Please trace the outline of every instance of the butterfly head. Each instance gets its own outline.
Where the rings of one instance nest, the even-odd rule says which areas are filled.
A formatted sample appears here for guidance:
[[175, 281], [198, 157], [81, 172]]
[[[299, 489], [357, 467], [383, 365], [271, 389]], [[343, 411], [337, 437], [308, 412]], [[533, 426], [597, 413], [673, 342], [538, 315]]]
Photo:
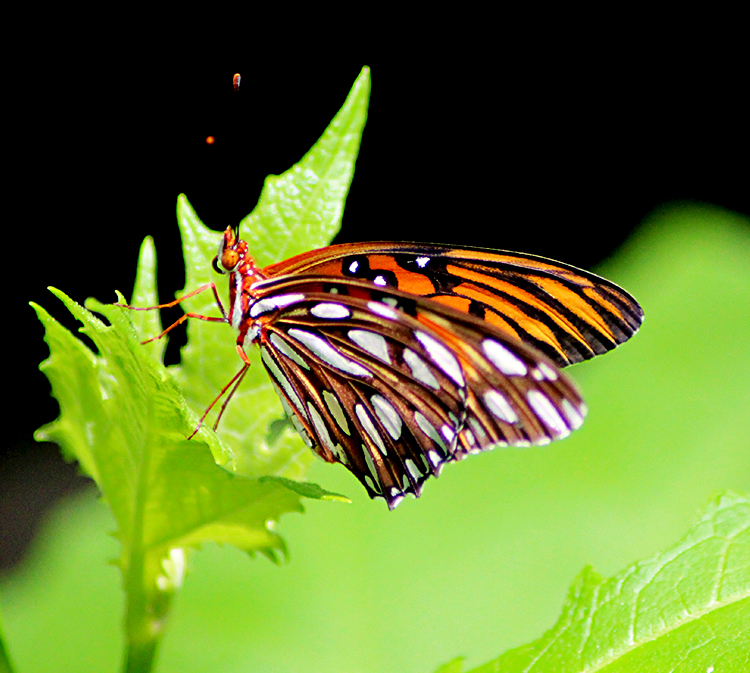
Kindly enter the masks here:
[[224, 274], [233, 272], [246, 256], [247, 250], [247, 244], [238, 238], [238, 230], [229, 226], [225, 231], [220, 242], [217, 254], [212, 263], [214, 270], [220, 274]]

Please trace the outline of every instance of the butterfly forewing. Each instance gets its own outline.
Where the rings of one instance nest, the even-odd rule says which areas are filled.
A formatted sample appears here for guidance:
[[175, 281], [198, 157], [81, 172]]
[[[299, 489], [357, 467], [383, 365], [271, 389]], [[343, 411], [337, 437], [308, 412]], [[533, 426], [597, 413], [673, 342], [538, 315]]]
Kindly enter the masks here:
[[643, 313], [636, 301], [618, 286], [600, 277], [574, 267], [540, 257], [502, 251], [410, 243], [355, 243], [337, 245], [303, 254], [264, 269], [268, 277], [290, 274], [316, 274], [363, 279], [381, 286], [388, 286], [429, 298], [482, 319], [504, 332], [538, 348], [560, 367], [609, 351], [633, 335], [642, 322]]
[[410, 294], [376, 288], [362, 281], [310, 276], [286, 277], [258, 284], [254, 289], [264, 310], [260, 339], [264, 363], [300, 432], [324, 460], [340, 462], [353, 472], [373, 496], [383, 496], [392, 508], [407, 493], [419, 494], [424, 480], [447, 462], [500, 445], [520, 446], [545, 443], [564, 436], [580, 425], [586, 408], [572, 383], [544, 355], [473, 316]]

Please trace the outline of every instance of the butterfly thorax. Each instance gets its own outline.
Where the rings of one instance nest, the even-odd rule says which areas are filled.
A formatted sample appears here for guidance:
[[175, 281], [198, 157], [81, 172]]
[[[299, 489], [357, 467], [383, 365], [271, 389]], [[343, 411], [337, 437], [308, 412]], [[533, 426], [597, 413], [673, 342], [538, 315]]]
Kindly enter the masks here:
[[229, 226], [224, 233], [217, 254], [213, 262], [214, 269], [220, 273], [229, 275], [229, 312], [227, 318], [232, 327], [239, 332], [237, 342], [239, 346], [243, 346], [247, 334], [253, 323], [247, 319], [251, 306], [254, 301], [252, 290], [254, 284], [267, 278], [249, 253], [247, 243], [237, 237], [237, 232]]

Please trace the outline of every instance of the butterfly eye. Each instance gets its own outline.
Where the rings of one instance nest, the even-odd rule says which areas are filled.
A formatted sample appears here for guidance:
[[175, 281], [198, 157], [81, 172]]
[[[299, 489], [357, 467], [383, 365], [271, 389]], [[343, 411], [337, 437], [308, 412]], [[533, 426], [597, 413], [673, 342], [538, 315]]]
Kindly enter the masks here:
[[234, 248], [226, 248], [223, 252], [220, 258], [217, 262], [217, 264], [224, 268], [228, 272], [233, 271], [240, 261], [239, 253]]
[[217, 255], [212, 262], [213, 269], [218, 273], [225, 274], [234, 270], [240, 260], [240, 255], [236, 248], [238, 241], [235, 231], [229, 226], [225, 231], [219, 244]]

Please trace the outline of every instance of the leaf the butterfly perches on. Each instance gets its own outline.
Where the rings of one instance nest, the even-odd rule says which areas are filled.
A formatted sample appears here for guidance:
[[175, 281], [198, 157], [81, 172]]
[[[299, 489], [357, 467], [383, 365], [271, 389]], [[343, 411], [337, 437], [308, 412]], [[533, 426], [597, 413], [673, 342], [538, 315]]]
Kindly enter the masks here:
[[598, 276], [543, 258], [509, 252], [414, 243], [360, 243], [333, 245], [258, 269], [235, 228], [225, 230], [213, 266], [217, 272], [229, 274], [229, 311], [224, 311], [213, 282], [196, 291], [213, 289], [223, 318], [187, 314], [160, 336], [189, 316], [229, 323], [238, 331], [237, 349], [245, 364], [213, 404], [229, 389], [228, 402], [250, 364], [244, 351], [248, 341], [260, 345], [262, 359], [286, 411], [305, 443], [326, 461], [343, 463], [362, 483], [372, 497], [383, 497], [392, 510], [407, 492], [419, 496], [425, 479], [438, 474], [444, 463], [498, 446], [540, 445], [564, 437], [581, 425], [586, 408], [575, 386], [558, 368], [608, 351], [635, 334], [644, 314], [635, 300], [618, 286]]

